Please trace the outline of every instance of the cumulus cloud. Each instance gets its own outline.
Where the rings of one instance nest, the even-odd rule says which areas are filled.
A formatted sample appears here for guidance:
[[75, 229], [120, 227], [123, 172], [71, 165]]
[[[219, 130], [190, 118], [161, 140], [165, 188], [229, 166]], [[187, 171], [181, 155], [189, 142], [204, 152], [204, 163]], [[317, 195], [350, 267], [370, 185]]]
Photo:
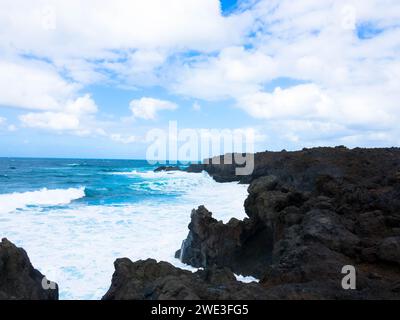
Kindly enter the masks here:
[[154, 74], [157, 68], [168, 62], [168, 57], [180, 52], [191, 50], [210, 52], [221, 49], [233, 43], [239, 43], [251, 24], [251, 16], [246, 14], [222, 16], [219, 0], [174, 0], [170, 1], [158, 0], [140, 1], [118, 0], [111, 2], [105, 0], [73, 1], [55, 1], [27, 2], [22, 0], [10, 1], [2, 1], [2, 9], [0, 13], [0, 29], [5, 31], [0, 34], [0, 105], [46, 110], [55, 109], [67, 98], [71, 98], [80, 86], [99, 81], [109, 81], [111, 76], [128, 85], [153, 84], [158, 81], [158, 76]]
[[389, 0], [383, 5], [378, 1], [324, 1], [314, 0], [306, 1], [258, 1], [249, 10], [254, 20], [254, 32], [242, 45], [221, 50], [217, 55], [209, 56], [204, 55], [188, 62], [176, 78], [173, 88], [178, 93], [209, 100], [220, 99], [233, 99], [236, 105], [256, 119], [266, 121], [271, 129], [271, 121], [282, 123], [295, 120], [304, 125], [302, 131], [290, 126], [284, 126], [288, 140], [306, 144], [310, 136], [307, 132], [316, 132], [314, 128], [330, 128], [329, 137], [338, 139], [347, 140], [341, 135], [358, 136], [347, 141], [360, 141], [365, 133], [365, 142], [386, 140], [388, 144], [396, 142], [395, 129], [400, 119], [400, 84], [399, 56], [400, 30], [397, 22], [400, 18], [400, 5], [397, 1]]
[[184, 68], [178, 71], [177, 81], [172, 86], [175, 92], [185, 95], [210, 100], [216, 100], [253, 92], [259, 89], [262, 83], [272, 80], [277, 74], [277, 66], [273, 59], [264, 53], [254, 50], [246, 50], [242, 47], [236, 47], [224, 48], [217, 57], [200, 57], [187, 62]]
[[47, 63], [34, 61], [25, 61], [20, 59], [8, 61], [0, 59], [0, 105], [29, 109], [50, 110], [55, 110], [61, 108], [63, 104], [77, 89], [77, 85], [64, 80], [58, 73], [56, 69]]
[[31, 113], [25, 114], [20, 116], [20, 119], [24, 125], [28, 127], [45, 129], [61, 131], [66, 130], [78, 130], [80, 123], [79, 119], [76, 115], [58, 112], [44, 112], [42, 113]]
[[329, 108], [329, 100], [315, 84], [307, 84], [305, 85], [299, 85], [286, 89], [276, 88], [272, 93], [266, 92], [255, 92], [251, 94], [239, 97], [238, 105], [253, 116], [257, 118], [273, 119], [292, 118], [317, 118], [322, 115], [326, 108]]
[[87, 94], [72, 101], [68, 101], [65, 106], [62, 107], [60, 111], [56, 112], [51, 111], [43, 112], [31, 112], [20, 116], [19, 118], [23, 125], [27, 127], [61, 131], [74, 131], [79, 134], [90, 129], [86, 126], [82, 125], [86, 117], [97, 112], [97, 106], [90, 96]]
[[[364, 136], [365, 142], [396, 143], [397, 125], [400, 119], [400, 30], [398, 23], [400, 16], [400, 3], [396, 0], [349, 0], [309, 0], [305, 1], [277, 0], [241, 1], [241, 8], [228, 15], [222, 15], [219, 0], [160, 0], [138, 1], [119, 0], [113, 1], [53, 1], [31, 2], [18, 0], [3, 1], [0, 16], [0, 53], [0, 105], [30, 109], [20, 120], [27, 126], [88, 133], [88, 119], [95, 116], [96, 107], [82, 93], [87, 85], [100, 81], [122, 86], [139, 88], [157, 85], [175, 94], [191, 98], [202, 105], [202, 100], [229, 101], [268, 128], [272, 134], [276, 133], [291, 143], [306, 144], [311, 141], [322, 144], [334, 141], [362, 142]], [[177, 109], [173, 103], [152, 98], [144, 98], [130, 102], [133, 117], [150, 120], [156, 118], [159, 111]], [[118, 133], [113, 140], [124, 140]], [[318, 132], [323, 139], [318, 141]]]
[[[108, 48], [153, 47], [189, 47], [200, 50], [220, 48], [235, 39], [240, 39], [240, 33], [231, 33], [232, 27], [236, 31], [247, 24], [235, 16], [229, 17], [222, 16], [219, 1], [211, 0], [173, 0], [169, 1], [159, 0], [138, 1], [116, 0], [112, 3], [106, 0], [89, 0], [84, 2], [76, 0], [66, 1], [42, 1], [39, 6], [37, 2], [28, 3], [22, 0], [4, 1], [1, 21], [11, 29], [9, 33], [2, 35], [6, 40], [11, 32], [19, 37], [14, 41], [17, 46], [27, 47], [31, 50], [42, 53], [44, 50], [48, 55], [57, 54], [71, 55], [90, 54], [96, 55], [103, 50]], [[74, 44], [66, 41], [59, 42], [54, 35], [69, 38], [74, 37]], [[79, 44], [78, 49], [75, 44]]]
[[135, 118], [139, 118], [147, 120], [152, 120], [156, 119], [158, 112], [164, 110], [174, 110], [178, 108], [176, 104], [169, 101], [161, 100], [148, 97], [143, 97], [143, 98], [130, 101], [130, 106], [132, 113]]

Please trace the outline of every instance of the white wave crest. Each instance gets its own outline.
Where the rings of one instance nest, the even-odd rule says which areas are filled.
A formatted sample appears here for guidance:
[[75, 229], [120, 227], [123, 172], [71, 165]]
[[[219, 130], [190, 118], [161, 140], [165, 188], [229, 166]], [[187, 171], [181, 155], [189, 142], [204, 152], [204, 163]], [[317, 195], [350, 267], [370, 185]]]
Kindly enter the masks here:
[[[2, 237], [6, 237], [28, 252], [33, 265], [50, 279], [60, 284], [60, 298], [65, 299], [100, 299], [110, 286], [110, 280], [114, 271], [113, 262], [118, 258], [127, 257], [133, 261], [150, 258], [160, 261], [167, 261], [180, 268], [195, 271], [197, 269], [184, 264], [174, 257], [175, 251], [181, 247], [182, 240], [187, 237], [191, 210], [203, 204], [212, 212], [215, 219], [227, 222], [233, 217], [241, 220], [246, 216], [243, 203], [248, 194], [247, 186], [233, 182], [220, 184], [214, 181], [207, 173], [165, 172], [155, 173], [150, 171], [132, 173], [142, 175], [144, 181], [134, 181], [142, 179], [132, 179], [132, 187], [136, 190], [161, 190], [161, 194], [177, 191], [180, 195], [176, 197], [152, 197], [138, 202], [121, 205], [88, 205], [84, 203], [73, 206], [69, 206], [42, 211], [40, 207], [29, 208], [16, 214], [12, 212], [0, 215], [0, 229]], [[239, 277], [242, 281], [254, 281], [254, 279]]]
[[0, 213], [11, 212], [17, 209], [23, 209], [29, 206], [42, 206], [61, 205], [68, 204], [75, 200], [85, 197], [85, 187], [80, 188], [58, 189], [50, 190], [46, 188], [36, 191], [17, 193], [4, 194], [0, 194]]
[[141, 171], [134, 170], [130, 171], [120, 172], [115, 172], [109, 173], [107, 174], [116, 175], [122, 175], [134, 177], [140, 177], [146, 179], [157, 179], [161, 178], [180, 177], [194, 176], [197, 175], [193, 173], [189, 173], [185, 171], [161, 171], [157, 172], [151, 171]]

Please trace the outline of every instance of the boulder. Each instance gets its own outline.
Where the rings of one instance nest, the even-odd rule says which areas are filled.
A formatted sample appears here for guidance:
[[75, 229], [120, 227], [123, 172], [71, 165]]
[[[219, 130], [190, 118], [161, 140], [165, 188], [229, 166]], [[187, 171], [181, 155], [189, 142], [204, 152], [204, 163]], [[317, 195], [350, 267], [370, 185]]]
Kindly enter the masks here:
[[0, 246], [0, 300], [58, 300], [58, 285], [50, 282], [38, 270], [34, 269], [25, 251], [21, 248], [19, 248], [6, 239], [2, 239]]

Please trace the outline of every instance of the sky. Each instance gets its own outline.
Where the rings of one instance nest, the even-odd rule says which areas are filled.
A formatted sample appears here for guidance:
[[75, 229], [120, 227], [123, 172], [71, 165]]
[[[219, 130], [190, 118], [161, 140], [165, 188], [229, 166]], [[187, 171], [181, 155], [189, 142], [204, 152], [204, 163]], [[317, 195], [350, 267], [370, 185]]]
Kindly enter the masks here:
[[294, 150], [313, 146], [383, 147], [400, 146], [400, 2], [396, 0], [204, 0], [83, 0], [0, 0], [0, 157], [138, 158], [144, 158], [148, 147], [147, 133], [154, 128], [166, 129], [171, 121], [175, 121], [180, 129], [251, 130], [255, 137], [255, 150]]

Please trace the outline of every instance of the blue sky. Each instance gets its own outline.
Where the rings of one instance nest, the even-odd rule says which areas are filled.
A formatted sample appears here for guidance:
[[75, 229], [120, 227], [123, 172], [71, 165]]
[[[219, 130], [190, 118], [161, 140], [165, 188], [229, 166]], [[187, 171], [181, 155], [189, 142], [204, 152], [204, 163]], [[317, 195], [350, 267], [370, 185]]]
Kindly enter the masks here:
[[0, 17], [0, 29], [5, 30], [0, 36], [0, 156], [120, 158], [144, 158], [148, 144], [146, 134], [153, 129], [166, 129], [170, 121], [176, 121], [179, 128], [249, 130], [255, 132], [255, 150], [299, 149], [303, 147], [345, 145], [350, 146], [399, 146], [400, 88], [400, 4], [390, 0], [384, 8], [376, 1], [310, 1], [268, 0], [250, 1], [214, 0], [132, 1], [118, 0], [112, 4], [106, 1], [57, 1], [28, 2], [19, 0], [5, 2]]

